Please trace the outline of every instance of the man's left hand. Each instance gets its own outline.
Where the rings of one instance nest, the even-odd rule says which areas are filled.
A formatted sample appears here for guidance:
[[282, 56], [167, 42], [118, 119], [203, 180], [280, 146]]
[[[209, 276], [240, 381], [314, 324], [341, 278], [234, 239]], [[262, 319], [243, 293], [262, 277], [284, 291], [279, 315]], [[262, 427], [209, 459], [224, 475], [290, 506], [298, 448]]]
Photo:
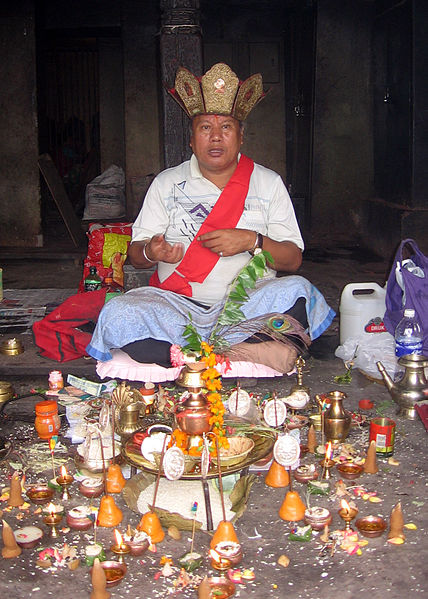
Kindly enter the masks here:
[[253, 231], [245, 229], [218, 229], [199, 236], [198, 239], [203, 247], [205, 247], [217, 254], [223, 256], [232, 256], [252, 249], [255, 245], [257, 233]]

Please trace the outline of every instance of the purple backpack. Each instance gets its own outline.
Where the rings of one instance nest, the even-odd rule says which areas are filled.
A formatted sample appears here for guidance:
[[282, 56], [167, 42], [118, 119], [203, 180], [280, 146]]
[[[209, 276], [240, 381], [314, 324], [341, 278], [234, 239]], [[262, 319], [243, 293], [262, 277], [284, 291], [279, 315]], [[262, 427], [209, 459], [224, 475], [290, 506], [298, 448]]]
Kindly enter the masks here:
[[[421, 252], [413, 239], [406, 239], [401, 242], [397, 251], [387, 283], [386, 298], [386, 311], [384, 317], [384, 325], [393, 336], [397, 325], [403, 316], [405, 308], [411, 308], [415, 310], [415, 315], [423, 331], [423, 354], [428, 357], [428, 258]], [[406, 245], [410, 251], [403, 256], [403, 249]], [[402, 287], [399, 283], [400, 278]]]

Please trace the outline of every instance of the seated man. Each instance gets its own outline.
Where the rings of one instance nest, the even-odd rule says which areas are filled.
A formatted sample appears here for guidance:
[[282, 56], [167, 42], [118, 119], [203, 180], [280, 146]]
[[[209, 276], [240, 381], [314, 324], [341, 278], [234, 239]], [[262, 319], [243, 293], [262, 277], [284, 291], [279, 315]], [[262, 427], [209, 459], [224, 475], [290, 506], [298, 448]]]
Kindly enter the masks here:
[[[249, 298], [241, 308], [247, 319], [278, 313], [289, 313], [302, 322], [312, 340], [322, 334], [335, 316], [319, 291], [304, 278], [294, 275], [276, 278], [276, 271], [296, 272], [300, 265], [304, 246], [291, 201], [285, 186], [278, 174], [254, 162], [239, 152], [244, 134], [242, 122], [264, 94], [260, 75], [254, 75], [241, 84], [233, 71], [224, 63], [215, 65], [199, 80], [183, 67], [178, 70], [174, 89], [170, 92], [191, 119], [191, 159], [178, 166], [165, 170], [156, 177], [148, 191], [141, 210], [133, 226], [128, 255], [133, 267], [145, 269], [157, 264], [157, 270], [150, 280], [150, 286], [134, 289], [106, 304], [101, 313], [87, 352], [101, 362], [111, 359], [111, 348], [121, 348], [138, 361], [170, 366], [170, 344], [184, 345], [183, 333], [190, 316], [194, 325], [203, 338], [207, 340], [224, 304], [230, 284], [255, 253], [265, 250], [272, 256], [273, 262], [265, 275], [249, 293]], [[232, 327], [224, 333], [225, 340], [232, 345], [242, 342], [249, 336], [244, 327]]]

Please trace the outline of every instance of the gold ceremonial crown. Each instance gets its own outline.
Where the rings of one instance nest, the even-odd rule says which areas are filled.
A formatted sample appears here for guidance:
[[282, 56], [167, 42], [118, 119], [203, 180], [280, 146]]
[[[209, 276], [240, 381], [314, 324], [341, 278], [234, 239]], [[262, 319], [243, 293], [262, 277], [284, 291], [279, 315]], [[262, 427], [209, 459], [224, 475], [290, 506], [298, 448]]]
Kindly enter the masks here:
[[241, 83], [236, 75], [226, 63], [218, 63], [212, 66], [200, 79], [193, 75], [190, 71], [183, 67], [179, 67], [175, 81], [175, 88], [167, 90], [190, 118], [200, 114], [215, 114], [231, 116], [241, 121], [245, 120], [249, 113], [260, 100], [266, 95], [263, 89], [262, 77], [260, 73], [251, 76]]

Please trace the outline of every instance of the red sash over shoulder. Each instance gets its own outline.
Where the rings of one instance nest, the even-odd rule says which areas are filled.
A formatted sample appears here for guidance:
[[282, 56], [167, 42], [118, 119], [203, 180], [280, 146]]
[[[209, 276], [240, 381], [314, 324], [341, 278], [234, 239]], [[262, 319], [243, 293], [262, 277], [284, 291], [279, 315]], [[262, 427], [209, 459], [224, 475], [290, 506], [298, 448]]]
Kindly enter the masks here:
[[249, 187], [250, 179], [254, 166], [254, 161], [242, 154], [234, 173], [209, 214], [199, 229], [180, 263], [173, 273], [161, 283], [156, 271], [152, 276], [149, 285], [191, 297], [192, 293], [190, 282], [202, 283], [213, 269], [219, 258], [217, 254], [202, 246], [198, 239], [201, 234], [219, 229], [235, 228], [242, 214]]

